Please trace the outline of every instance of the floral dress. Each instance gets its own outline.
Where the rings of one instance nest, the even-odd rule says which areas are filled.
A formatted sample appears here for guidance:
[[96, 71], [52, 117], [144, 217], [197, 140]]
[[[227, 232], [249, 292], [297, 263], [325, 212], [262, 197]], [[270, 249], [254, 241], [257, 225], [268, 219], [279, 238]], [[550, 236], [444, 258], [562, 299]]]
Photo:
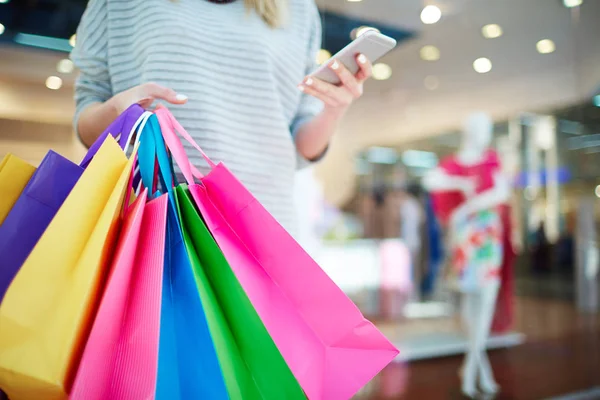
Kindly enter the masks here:
[[448, 276], [450, 286], [457, 290], [464, 292], [476, 291], [487, 283], [499, 278], [503, 254], [502, 227], [500, 216], [497, 210], [487, 210], [471, 215], [458, 223], [453, 227], [450, 260], [450, 265]]
[[[462, 193], [454, 192], [432, 193], [433, 206], [436, 216], [449, 229], [449, 263], [447, 275], [450, 287], [463, 292], [475, 291], [490, 282], [498, 281], [503, 257], [502, 222], [499, 208], [481, 211], [468, 216], [461, 221], [456, 221], [454, 226], [448, 226], [450, 217], [455, 210], [467, 200]], [[454, 157], [450, 157], [442, 161], [440, 167], [448, 175], [470, 178], [476, 181], [476, 195], [493, 188], [494, 184], [494, 174], [500, 170], [500, 163], [497, 154], [490, 150], [485, 155], [480, 163], [472, 165], [463, 165]]]

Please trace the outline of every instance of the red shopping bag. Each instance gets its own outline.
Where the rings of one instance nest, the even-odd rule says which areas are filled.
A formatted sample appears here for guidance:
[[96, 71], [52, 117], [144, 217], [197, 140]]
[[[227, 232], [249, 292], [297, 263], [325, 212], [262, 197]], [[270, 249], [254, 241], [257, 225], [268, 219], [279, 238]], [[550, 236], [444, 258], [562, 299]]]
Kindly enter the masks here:
[[[214, 165], [165, 107], [156, 111], [165, 140], [190, 185], [190, 190], [210, 230], [292, 372], [310, 399], [336, 400], [350, 398], [398, 355], [398, 351], [371, 322], [367, 321], [355, 305], [223, 164]], [[193, 173], [200, 174], [191, 165], [177, 136], [175, 129], [200, 151], [213, 170], [201, 179], [202, 185], [194, 185]]]

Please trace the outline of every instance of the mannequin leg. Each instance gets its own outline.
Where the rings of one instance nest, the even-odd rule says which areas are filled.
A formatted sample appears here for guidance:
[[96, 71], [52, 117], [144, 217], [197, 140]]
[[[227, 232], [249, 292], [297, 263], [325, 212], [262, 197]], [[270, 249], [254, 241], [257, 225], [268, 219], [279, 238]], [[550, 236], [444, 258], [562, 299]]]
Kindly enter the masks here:
[[495, 393], [500, 389], [494, 379], [493, 374], [485, 348], [485, 344], [489, 336], [493, 318], [498, 291], [500, 283], [497, 281], [490, 283], [483, 289], [481, 295], [482, 313], [481, 315], [482, 319], [478, 334], [480, 335], [479, 342], [482, 343], [479, 362], [479, 387], [486, 393]]
[[480, 293], [475, 292], [471, 293], [464, 293], [462, 296], [462, 319], [465, 326], [468, 340], [468, 344], [467, 349], [461, 370], [462, 388], [463, 394], [468, 397], [474, 398], [476, 394], [476, 384], [478, 360], [477, 360], [479, 351], [477, 351], [475, 338], [476, 336], [476, 328], [478, 324], [477, 320], [479, 315]]
[[489, 393], [495, 393], [498, 389], [497, 384], [495, 383], [489, 361], [485, 350], [485, 346], [490, 330], [499, 283], [497, 282], [491, 282], [481, 289], [479, 292], [463, 294], [463, 321], [466, 322], [468, 338], [468, 348], [463, 365], [462, 374], [462, 390], [465, 395], [473, 398], [476, 394], [477, 379], [479, 376], [479, 383], [483, 391]]

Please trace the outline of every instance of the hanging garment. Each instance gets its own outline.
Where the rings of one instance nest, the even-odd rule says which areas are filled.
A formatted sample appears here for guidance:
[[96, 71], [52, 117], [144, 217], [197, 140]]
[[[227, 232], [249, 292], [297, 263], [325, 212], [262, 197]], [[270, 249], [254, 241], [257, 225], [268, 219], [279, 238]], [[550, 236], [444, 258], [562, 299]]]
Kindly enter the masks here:
[[423, 278], [421, 285], [421, 293], [424, 297], [433, 294], [443, 261], [444, 253], [441, 226], [435, 215], [432, 197], [428, 196], [425, 209], [426, 217], [426, 228], [428, 240], [428, 251], [429, 255], [428, 260], [428, 266]]
[[512, 234], [511, 211], [510, 206], [502, 206], [500, 212], [503, 230], [502, 238], [503, 242], [503, 259], [500, 271], [500, 287], [491, 329], [493, 333], [503, 333], [507, 331], [512, 327], [514, 320], [514, 264], [516, 257], [516, 253], [512, 244], [511, 236]]

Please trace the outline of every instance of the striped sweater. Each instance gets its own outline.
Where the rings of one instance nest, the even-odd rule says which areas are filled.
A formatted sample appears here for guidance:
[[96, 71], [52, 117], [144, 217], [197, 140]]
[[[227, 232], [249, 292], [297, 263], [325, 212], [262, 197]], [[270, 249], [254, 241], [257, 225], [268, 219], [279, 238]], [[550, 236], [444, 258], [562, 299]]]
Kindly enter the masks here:
[[[297, 155], [293, 139], [298, 127], [321, 111], [322, 103], [301, 93], [296, 86], [313, 67], [321, 40], [321, 30], [318, 12], [313, 0], [289, 0], [288, 16], [284, 28], [270, 29], [257, 14], [246, 11], [242, 0], [227, 4], [217, 4], [202, 0], [90, 0], [77, 32], [77, 43], [71, 55], [80, 72], [75, 88], [76, 111], [75, 124], [81, 111], [91, 103], [105, 101], [115, 94], [146, 82], [156, 82], [188, 96], [187, 105], [170, 107], [175, 116], [214, 161], [223, 161], [268, 210], [288, 229], [293, 229], [295, 219], [292, 199], [295, 169], [304, 162]], [[193, 163], [202, 169], [205, 165], [195, 150], [188, 146], [187, 151]]]

